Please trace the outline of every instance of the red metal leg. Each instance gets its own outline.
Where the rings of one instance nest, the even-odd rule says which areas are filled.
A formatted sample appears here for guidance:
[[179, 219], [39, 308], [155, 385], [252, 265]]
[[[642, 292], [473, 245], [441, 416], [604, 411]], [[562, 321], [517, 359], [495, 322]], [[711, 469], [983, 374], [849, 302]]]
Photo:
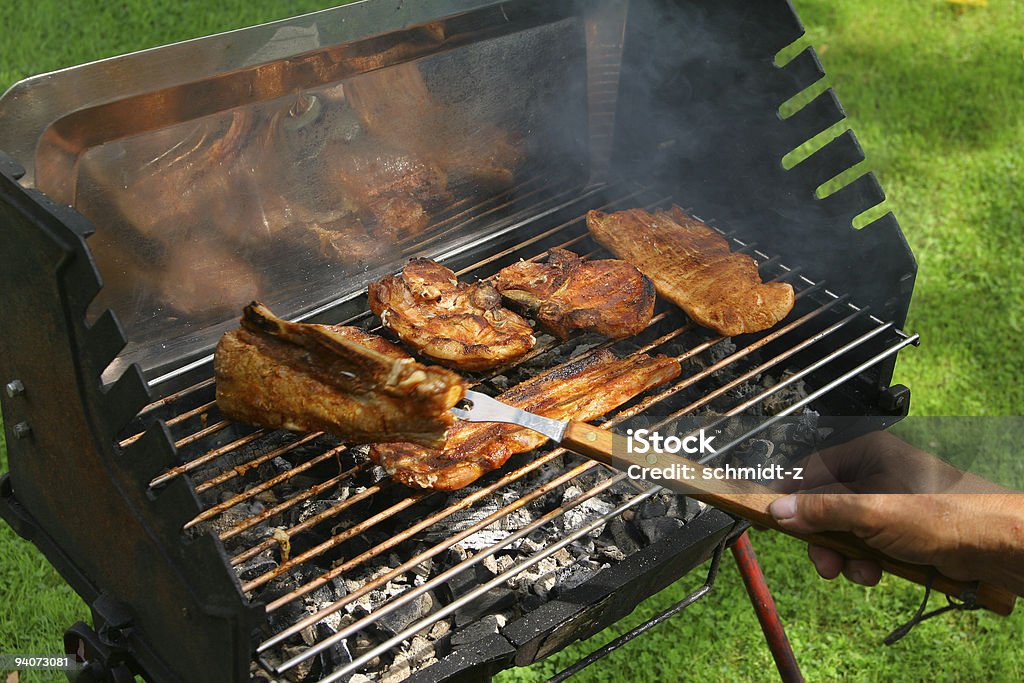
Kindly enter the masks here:
[[769, 647], [780, 674], [781, 680], [787, 683], [795, 683], [804, 681], [793, 651], [787, 637], [776, 606], [748, 536], [745, 532], [732, 547], [732, 551]]

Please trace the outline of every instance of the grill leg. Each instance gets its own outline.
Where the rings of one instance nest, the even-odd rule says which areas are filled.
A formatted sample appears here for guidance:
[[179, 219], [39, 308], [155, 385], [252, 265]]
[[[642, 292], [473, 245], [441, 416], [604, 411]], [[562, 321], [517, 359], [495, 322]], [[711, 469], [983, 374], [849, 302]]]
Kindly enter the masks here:
[[731, 549], [769, 647], [780, 674], [781, 680], [785, 683], [798, 683], [804, 680], [792, 648], [787, 637], [776, 606], [746, 531], [739, 538]]

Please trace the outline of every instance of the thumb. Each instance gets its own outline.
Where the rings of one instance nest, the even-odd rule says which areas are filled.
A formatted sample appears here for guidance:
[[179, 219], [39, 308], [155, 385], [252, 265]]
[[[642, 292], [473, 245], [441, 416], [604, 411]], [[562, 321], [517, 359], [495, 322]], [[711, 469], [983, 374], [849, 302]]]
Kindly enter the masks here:
[[812, 494], [791, 494], [773, 501], [768, 510], [783, 529], [798, 533], [815, 533], [825, 531], [851, 531], [863, 529], [868, 512], [865, 505], [864, 496], [850, 493], [816, 493]]

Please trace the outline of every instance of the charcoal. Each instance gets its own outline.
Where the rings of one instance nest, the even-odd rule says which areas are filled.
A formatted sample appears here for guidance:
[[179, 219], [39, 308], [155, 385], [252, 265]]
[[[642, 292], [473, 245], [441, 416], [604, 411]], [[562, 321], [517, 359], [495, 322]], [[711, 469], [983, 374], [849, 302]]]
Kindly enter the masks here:
[[508, 555], [491, 555], [483, 560], [478, 567], [481, 566], [488, 572], [486, 577], [480, 576], [478, 571], [478, 578], [486, 580], [506, 571], [515, 565], [515, 561]]
[[[421, 585], [431, 578], [433, 565], [434, 563], [432, 558], [428, 558], [411, 568], [411, 572], [413, 580], [413, 585], [417, 586]], [[418, 554], [422, 551], [417, 550], [416, 554]]]
[[297, 521], [302, 522], [321, 513], [342, 502], [340, 499], [316, 499], [304, 501], [299, 507]]
[[295, 466], [290, 462], [282, 457], [279, 456], [274, 458], [270, 461], [272, 466], [276, 473], [280, 474], [291, 470]]
[[[346, 638], [334, 643], [319, 655], [322, 667], [325, 671], [330, 671], [346, 664], [351, 663], [354, 659], [350, 650]], [[321, 642], [334, 635], [336, 631], [322, 622], [317, 622], [315, 635], [317, 642]]]
[[703, 508], [702, 504], [698, 501], [692, 498], [684, 496], [672, 496], [667, 516], [680, 519], [687, 523], [694, 519]]
[[491, 614], [486, 616], [455, 632], [450, 640], [453, 647], [457, 647], [465, 645], [499, 633], [500, 629], [505, 623], [505, 618], [500, 615], [495, 615]]
[[387, 470], [383, 466], [375, 465], [369, 469], [368, 474], [372, 483], [377, 483], [389, 477]]
[[[793, 404], [807, 397], [808, 393], [805, 384], [802, 379], [784, 387], [775, 393], [765, 399], [762, 403], [765, 415], [771, 416], [776, 414], [787, 408]], [[767, 379], [764, 384], [769, 387], [774, 386], [777, 382], [769, 382]]]
[[477, 551], [486, 549], [498, 543], [508, 536], [509, 532], [500, 529], [486, 528], [478, 531], [463, 539], [460, 543], [465, 549], [472, 551]]
[[690, 360], [693, 365], [701, 369], [711, 366], [732, 354], [736, 351], [736, 346], [731, 339], [726, 339], [713, 345], [706, 351], [691, 358]]
[[[309, 613], [297, 601], [293, 601], [270, 613], [268, 619], [270, 628], [274, 633], [279, 632], [291, 626]], [[278, 596], [275, 594], [266, 592], [261, 595], [261, 599], [268, 600]]]
[[395, 657], [392, 663], [379, 677], [380, 683], [399, 683], [406, 680], [410, 676], [412, 672], [411, 664], [407, 656], [400, 651]]
[[512, 385], [508, 377], [504, 375], [498, 375], [491, 378], [488, 382], [496, 389], [502, 392], [506, 391]]
[[444, 583], [441, 588], [442, 598], [443, 602], [449, 602], [469, 592], [479, 586], [480, 579], [475, 568], [456, 573]]
[[663, 539], [685, 525], [684, 521], [678, 518], [663, 517], [656, 519], [641, 519], [638, 525], [642, 533], [650, 543], [656, 543]]
[[639, 550], [639, 545], [629, 531], [625, 522], [617, 518], [610, 520], [607, 526], [617, 547], [626, 555], [630, 555]]
[[[288, 671], [285, 675], [288, 681], [301, 682], [307, 680], [312, 672], [314, 663], [316, 662], [316, 658], [310, 658], [299, 663]], [[292, 646], [286, 645], [281, 648], [285, 659], [289, 659], [305, 651], [305, 646]]]
[[334, 588], [329, 582], [310, 591], [303, 596], [303, 601], [314, 609], [318, 609], [333, 602], [335, 593]]
[[535, 594], [544, 597], [548, 597], [550, 593], [555, 586], [558, 580], [557, 570], [553, 570], [541, 576], [533, 582], [531, 589]]
[[380, 629], [392, 635], [396, 635], [414, 622], [429, 614], [434, 604], [431, 592], [426, 592], [387, 614], [381, 616], [376, 623]]
[[626, 554], [617, 546], [613, 545], [606, 545], [599, 548], [598, 551], [600, 556], [616, 562], [622, 561], [626, 558]]
[[775, 451], [775, 447], [774, 443], [768, 440], [760, 438], [754, 438], [749, 441], [743, 449], [742, 453], [738, 453], [738, 458], [742, 460], [743, 464], [749, 466], [766, 465]]
[[516, 600], [516, 592], [510, 589], [501, 587], [496, 587], [479, 596], [455, 612], [455, 620], [457, 628], [461, 628], [489, 613], [495, 613], [512, 607]]
[[518, 548], [520, 552], [531, 555], [545, 547], [542, 537], [540, 541], [531, 534], [519, 541]]
[[643, 502], [636, 511], [641, 519], [654, 519], [666, 516], [668, 513], [668, 506], [666, 502], [659, 497], [654, 497]]
[[546, 599], [534, 594], [527, 594], [520, 599], [520, 607], [525, 612], [530, 612], [540, 607], [546, 603]]
[[595, 551], [595, 540], [589, 536], [587, 536], [570, 545], [568, 549], [577, 560], [583, 560], [591, 558]]
[[428, 639], [420, 635], [415, 635], [405, 652], [408, 660], [414, 669], [424, 668], [436, 662], [434, 646]]
[[608, 566], [589, 562], [580, 562], [576, 564], [561, 568], [555, 572], [556, 576], [556, 584], [550, 594], [552, 598], [564, 592], [576, 588], [592, 578], [602, 569]]
[[[611, 504], [597, 497], [593, 497], [569, 509], [562, 515], [561, 524], [563, 532], [568, 534], [584, 527], [598, 518], [610, 512], [613, 508]], [[569, 486], [563, 494], [562, 505], [566, 504], [581, 494], [582, 490], [575, 486]], [[587, 534], [593, 537], [599, 536], [604, 530], [603, 523]]]
[[235, 568], [239, 578], [243, 581], [249, 581], [274, 569], [279, 565], [276, 559], [276, 554], [272, 548], [267, 550], [240, 564]]
[[442, 619], [434, 624], [428, 634], [432, 640], [439, 640], [449, 634], [451, 630], [451, 625], [449, 621]]

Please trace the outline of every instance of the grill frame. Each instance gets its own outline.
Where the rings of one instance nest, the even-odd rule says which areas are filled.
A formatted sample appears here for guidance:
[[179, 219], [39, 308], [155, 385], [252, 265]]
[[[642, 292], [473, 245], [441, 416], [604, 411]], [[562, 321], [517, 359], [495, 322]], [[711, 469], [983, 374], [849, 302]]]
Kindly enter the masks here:
[[[224, 569], [223, 548], [209, 536], [182, 543], [178, 532], [199, 510], [194, 489], [184, 478], [167, 482], [156, 495], [145, 486], [179, 459], [169, 429], [158, 422], [121, 450], [110, 447], [141, 406], [187, 382], [204, 361], [174, 367], [154, 379], [131, 367], [109, 387], [98, 379], [125, 342], [115, 317], [109, 312], [87, 326], [84, 311], [101, 285], [84, 238], [93, 229], [80, 215], [16, 184], [17, 163], [5, 157], [0, 158], [0, 220], [5, 224], [0, 244], [20, 259], [4, 270], [3, 283], [25, 293], [24, 299], [4, 298], [0, 311], [12, 330], [0, 340], [0, 365], [9, 376], [25, 380], [26, 396], [3, 400], [12, 472], [0, 482], [0, 512], [23, 537], [31, 538], [92, 608], [98, 639], [93, 645], [113, 667], [122, 663], [144, 670], [156, 680], [243, 680], [247, 676], [249, 632], [261, 621]], [[756, 215], [770, 210], [784, 188], [799, 188], [796, 205], [811, 207], [838, 245], [816, 268], [843, 276], [850, 268], [833, 266], [842, 254], [855, 254], [854, 267], [879, 262], [877, 288], [853, 287], [858, 299], [878, 299], [887, 319], [901, 325], [909, 302], [915, 266], [891, 213], [860, 232], [849, 230], [848, 219], [882, 199], [880, 190], [871, 175], [819, 205], [812, 200], [815, 184], [864, 158], [852, 132], [816, 154], [789, 176], [762, 163], [791, 143], [804, 141], [842, 116], [842, 110], [830, 89], [787, 123], [763, 123], [772, 143], [753, 154], [760, 166], [753, 186], [771, 190], [763, 198], [736, 208], [725, 191], [708, 187], [728, 178], [739, 154], [750, 159], [750, 150], [728, 149], [720, 166], [680, 172], [682, 158], [669, 152], [643, 162], [656, 169], [673, 169], [669, 176], [694, 180], [693, 208], [747, 234], [756, 234]], [[721, 74], [706, 73], [705, 82], [714, 83], [737, 71], [764, 75], [765, 87], [752, 89], [749, 107], [774, 112], [777, 104], [824, 74], [810, 49], [779, 70], [765, 57], [799, 36], [800, 24], [786, 2], [758, 3], [730, 39], [745, 46]], [[893, 365], [887, 360], [841, 388], [855, 394], [846, 403], [862, 411], [905, 412], [907, 403], [878, 407], [899, 392], [887, 391]], [[511, 661], [523, 664], [529, 656], [510, 655], [506, 643], [524, 652], [541, 649], [544, 627], [527, 623], [516, 636], [466, 658], [464, 670], [479, 673]], [[636, 122], [620, 115], [616, 120], [616, 168], [629, 175], [653, 141]], [[571, 616], [554, 609], [549, 626], [578, 622], [571, 639], [584, 635], [608, 616], [609, 622], [629, 611], [630, 603], [618, 602]], [[161, 646], [187, 632], [206, 645], [200, 670]], [[762, 231], [773, 251], [794, 251], [795, 235], [785, 229], [784, 221], [774, 220]], [[739, 3], [725, 3], [728, 8], [703, 21], [704, 28], [721, 37], [736, 26], [729, 14]], [[718, 516], [727, 536], [735, 520], [712, 510], [710, 520]], [[338, 308], [307, 312], [312, 320], [329, 319]], [[16, 439], [13, 428], [23, 422], [32, 427], [29, 437]], [[688, 111], [684, 103], [668, 103], [676, 112]], [[55, 464], [65, 471], [53, 477]], [[665, 567], [680, 558], [665, 558]]]

